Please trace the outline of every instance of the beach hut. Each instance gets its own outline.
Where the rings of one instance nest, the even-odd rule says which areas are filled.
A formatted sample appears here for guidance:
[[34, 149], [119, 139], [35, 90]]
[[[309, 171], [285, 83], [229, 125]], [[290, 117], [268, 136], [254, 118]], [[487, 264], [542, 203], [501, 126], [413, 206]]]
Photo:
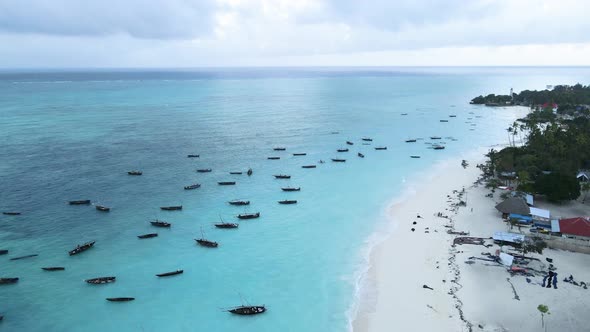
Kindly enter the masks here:
[[515, 246], [519, 246], [524, 242], [525, 238], [525, 235], [507, 232], [496, 231], [498, 232], [494, 232], [493, 237], [494, 242], [498, 243], [499, 244], [509, 244]]
[[496, 205], [496, 209], [502, 213], [502, 218], [508, 218], [509, 214], [530, 215], [530, 207], [526, 204], [524, 199], [520, 197], [511, 197], [500, 203]]
[[533, 207], [530, 207], [530, 214], [534, 220], [538, 220], [550, 222], [550, 211]]
[[510, 213], [508, 217], [509, 220], [515, 220], [517, 223], [522, 224], [532, 224], [533, 222], [533, 220], [531, 216], [522, 215], [520, 214]]
[[588, 171], [579, 171], [576, 177], [579, 182], [586, 182], [590, 181], [590, 172]]
[[559, 220], [559, 224], [556, 230], [558, 232], [572, 238], [578, 238], [588, 240], [590, 240], [590, 219], [583, 217], [573, 218], [563, 219]]

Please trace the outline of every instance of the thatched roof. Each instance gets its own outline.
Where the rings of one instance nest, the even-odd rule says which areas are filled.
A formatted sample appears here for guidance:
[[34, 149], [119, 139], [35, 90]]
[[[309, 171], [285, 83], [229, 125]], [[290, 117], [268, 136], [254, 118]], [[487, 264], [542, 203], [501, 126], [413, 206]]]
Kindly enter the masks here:
[[525, 202], [522, 197], [512, 197], [507, 199], [503, 202], [496, 205], [496, 209], [503, 213], [508, 213], [506, 214], [512, 213], [524, 215], [528, 215], [531, 211]]

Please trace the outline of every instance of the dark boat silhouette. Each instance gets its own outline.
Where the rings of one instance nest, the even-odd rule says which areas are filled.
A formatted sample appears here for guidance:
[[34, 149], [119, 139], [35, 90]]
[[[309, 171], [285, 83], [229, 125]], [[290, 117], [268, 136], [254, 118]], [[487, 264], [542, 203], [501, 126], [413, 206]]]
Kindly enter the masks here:
[[198, 244], [205, 247], [214, 248], [218, 247], [218, 243], [217, 242], [206, 239], [205, 238], [203, 234], [203, 230], [201, 228], [201, 238], [199, 239], [195, 239], [195, 240], [197, 243]]
[[221, 181], [223, 182], [218, 182], [218, 185], [226, 186], [227, 185], [234, 185], [237, 183], [234, 181]]
[[135, 298], [133, 297], [116, 297], [112, 298], [106, 298], [107, 301], [116, 302], [126, 302], [135, 300]]
[[307, 169], [315, 168], [318, 166], [314, 165], [305, 165], [301, 167]]
[[9, 251], [6, 249], [2, 249], [4, 250], [0, 250], [0, 255], [4, 255], [8, 254]]
[[230, 175], [241, 175], [244, 173], [240, 171], [235, 171], [233, 172], [229, 172]]
[[170, 206], [160, 207], [161, 210], [170, 211], [182, 210], [182, 205], [178, 206]]
[[78, 254], [87, 250], [93, 247], [95, 243], [95, 241], [91, 241], [91, 242], [84, 243], [83, 245], [79, 245], [74, 249], [68, 252], [70, 256]]
[[105, 206], [97, 205], [95, 206], [96, 210], [103, 212], [109, 212], [110, 210], [110, 208]]
[[433, 149], [436, 150], [441, 150], [445, 149], [445, 146], [437, 145], [438, 146], [434, 146]]
[[27, 255], [17, 257], [11, 258], [9, 259], [12, 261], [19, 260], [33, 257], [37, 257], [39, 255], [37, 254], [31, 254]]
[[357, 155], [359, 156], [357, 157], [364, 158], [365, 157], [364, 154], [363, 154], [359, 152]]
[[275, 151], [284, 151], [287, 149], [283, 147], [276, 147], [272, 149]]
[[277, 179], [289, 179], [292, 177], [289, 175], [285, 175], [281, 174], [279, 175], [272, 175]]
[[251, 213], [241, 214], [237, 215], [237, 218], [242, 219], [253, 219], [261, 217], [259, 212], [256, 213]]
[[90, 204], [90, 200], [76, 200], [72, 201], [69, 201], [69, 205], [88, 205]]
[[187, 157], [190, 158], [198, 158], [201, 156], [198, 154], [188, 154]]
[[349, 145], [354, 145], [354, 143], [350, 141], [346, 141], [346, 144]]
[[266, 309], [264, 305], [260, 306], [247, 306], [241, 305], [243, 306], [240, 306], [228, 309], [227, 311], [233, 314], [240, 315], [253, 315], [265, 313]]
[[408, 113], [401, 113], [402, 116], [404, 116], [408, 115]]
[[278, 160], [281, 158], [279, 157], [269, 157], [266, 159], [271, 160]]
[[167, 222], [158, 220], [157, 220], [149, 222], [152, 223], [150, 224], [156, 227], [167, 228], [171, 227], [171, 224]]
[[222, 223], [218, 223], [214, 224], [215, 227], [223, 229], [229, 229], [238, 228], [240, 224], [234, 223], [220, 222]]
[[156, 233], [147, 233], [149, 234], [145, 234], [137, 236], [140, 239], [144, 239], [156, 237], [159, 235]]
[[107, 276], [109, 277], [103, 277], [93, 278], [85, 280], [87, 283], [92, 284], [103, 284], [112, 283], [116, 281], [116, 277], [112, 276]]
[[212, 171], [213, 170], [209, 168], [207, 169], [197, 169], [196, 171], [199, 173], [207, 173]]
[[345, 149], [338, 149], [337, 152], [347, 152], [350, 150], [347, 148]]
[[346, 162], [346, 159], [342, 159], [332, 158], [331, 160], [334, 162]]
[[61, 271], [65, 270], [65, 267], [42, 267], [42, 270], [49, 271]]
[[132, 170], [134, 171], [130, 171], [126, 172], [129, 174], [127, 175], [138, 176], [142, 175], [142, 171], [136, 170]]
[[371, 145], [371, 143], [362, 143], [362, 145]]
[[441, 122], [448, 122], [448, 120], [438, 120]]
[[201, 185], [199, 184], [193, 184], [191, 185], [186, 186], [185, 185], [184, 190], [191, 190], [195, 189], [200, 188]]
[[409, 157], [416, 159], [420, 158], [420, 156], [418, 155], [412, 155]]
[[415, 139], [409, 139], [404, 142], [408, 143], [412, 143], [418, 141]]
[[449, 115], [449, 117], [454, 118], [457, 116], [455, 115]]
[[13, 278], [0, 278], [0, 284], [13, 284], [18, 282], [19, 280], [18, 276]]
[[305, 156], [308, 154], [306, 153], [293, 153], [293, 156]]
[[387, 150], [387, 147], [375, 147], [375, 150]]
[[368, 138], [364, 137], [366, 138], [362, 138], [362, 141], [371, 142], [374, 140], [372, 138]]
[[155, 275], [158, 277], [165, 277], [172, 276], [176, 275], [181, 274], [185, 271], [181, 270], [177, 270], [175, 271], [169, 272], [158, 274]]
[[12, 216], [21, 215], [21, 212], [7, 211], [6, 212], [2, 212], [3, 215], [8, 215]]
[[438, 140], [442, 138], [438, 136], [431, 136], [430, 139], [434, 140]]
[[280, 189], [282, 189], [282, 191], [291, 192], [296, 191], [300, 191], [300, 187], [285, 187]]
[[282, 200], [277, 202], [280, 204], [287, 205], [293, 204], [296, 204], [297, 202], [297, 200]]
[[244, 200], [235, 200], [227, 202], [231, 205], [235, 205], [238, 206], [249, 205], [250, 203], [250, 201]]
[[251, 168], [249, 170], [248, 168], [247, 175], [250, 176], [254, 173], [253, 172]]

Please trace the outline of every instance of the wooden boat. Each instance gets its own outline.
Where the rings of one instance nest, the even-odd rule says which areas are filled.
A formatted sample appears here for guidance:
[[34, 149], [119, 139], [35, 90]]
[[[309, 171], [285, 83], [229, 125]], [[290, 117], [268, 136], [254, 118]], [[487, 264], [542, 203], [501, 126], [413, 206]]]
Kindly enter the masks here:
[[271, 160], [278, 160], [281, 158], [279, 157], [269, 157], [266, 159]]
[[307, 169], [315, 168], [318, 166], [314, 165], [305, 165], [301, 167]]
[[230, 175], [241, 175], [244, 173], [240, 171], [232, 171], [234, 172], [229, 172]]
[[77, 245], [77, 247], [69, 252], [69, 254], [70, 256], [78, 254], [87, 250], [93, 247], [95, 243], [95, 241], [90, 241], [92, 242], [88, 242], [82, 245]]
[[297, 202], [297, 200], [282, 200], [277, 202], [280, 204], [287, 205], [293, 204], [296, 204]]
[[449, 117], [454, 118], [457, 116], [455, 115], [449, 115]]
[[431, 137], [430, 138], [430, 139], [434, 140], [438, 140], [442, 138], [438, 136], [433, 136]]
[[65, 267], [42, 267], [42, 270], [49, 271], [61, 271], [65, 270]]
[[415, 139], [409, 139], [404, 141], [407, 143], [412, 143], [418, 141]]
[[127, 175], [138, 176], [142, 175], [142, 171], [134, 170], [132, 171], [128, 171], [127, 173], [129, 174]]
[[91, 201], [89, 200], [76, 200], [72, 201], [69, 201], [69, 205], [89, 205]]
[[253, 315], [265, 313], [266, 309], [264, 305], [260, 306], [242, 306], [244, 305], [228, 309], [227, 311], [233, 314], [240, 315]]
[[9, 251], [5, 249], [1, 250], [0, 251], [0, 255], [4, 255], [8, 254]]
[[346, 144], [349, 145], [354, 145], [354, 143], [350, 141], [346, 141]]
[[152, 225], [156, 227], [167, 228], [171, 227], [171, 224], [167, 222], [163, 221], [155, 220], [150, 222], [151, 224]]
[[365, 157], [364, 154], [363, 154], [359, 152], [357, 155], [359, 156], [357, 157], [364, 158]]
[[308, 154], [306, 153], [293, 153], [293, 156], [305, 156]]
[[375, 150], [387, 150], [387, 147], [375, 147]]
[[338, 149], [337, 152], [347, 152], [350, 150], [347, 148], [345, 149]]
[[282, 191], [289, 192], [300, 191], [301, 188], [299, 187], [285, 187], [280, 189], [282, 189]]
[[250, 176], [254, 173], [253, 172], [251, 168], [249, 170], [248, 168], [247, 175]]
[[213, 170], [209, 168], [207, 169], [197, 169], [196, 171], [199, 173], [208, 173], [212, 171]]
[[155, 275], [158, 277], [165, 277], [172, 276], [176, 275], [181, 274], [185, 271], [181, 270], [177, 270], [175, 271], [169, 272], [158, 274]]
[[440, 120], [440, 122], [448, 122], [448, 120]]
[[372, 138], [368, 138], [364, 137], [366, 138], [362, 138], [362, 141], [371, 142], [374, 140]]
[[218, 223], [214, 224], [215, 227], [223, 229], [229, 229], [238, 228], [240, 224], [234, 223], [220, 222], [222, 223]]
[[187, 157], [190, 158], [198, 158], [201, 156], [198, 154], [188, 154]]
[[147, 233], [149, 234], [145, 234], [137, 236], [140, 239], [144, 239], [156, 237], [159, 235], [156, 233]]
[[110, 277], [101, 277], [84, 280], [88, 283], [91, 284], [103, 284], [112, 283], [116, 281], [116, 277], [112, 276], [108, 276]]
[[209, 240], [204, 238], [203, 231], [201, 228], [201, 238], [199, 239], [195, 239], [195, 240], [197, 243], [198, 244], [205, 247], [214, 248], [218, 247], [218, 243], [214, 241]]
[[182, 210], [182, 205], [178, 206], [170, 206], [160, 207], [161, 210], [170, 211]]
[[420, 156], [418, 155], [412, 155], [409, 157], [416, 159], [420, 158]]
[[116, 297], [112, 298], [106, 298], [107, 301], [116, 302], [126, 302], [135, 300], [135, 298], [133, 297]]
[[250, 203], [250, 201], [238, 200], [235, 200], [227, 202], [231, 205], [242, 206], [251, 204]]
[[0, 278], [0, 284], [13, 284], [18, 282], [19, 280], [19, 278], [17, 277], [13, 278]]
[[253, 219], [261, 217], [259, 212], [256, 213], [252, 213], [242, 214], [237, 215], [237, 218], [242, 219]]
[[218, 185], [226, 186], [227, 185], [234, 185], [237, 183], [234, 181], [221, 181], [223, 182], [218, 182]]
[[346, 159], [340, 159], [332, 158], [331, 160], [334, 162], [346, 162]]
[[2, 212], [3, 215], [8, 215], [12, 216], [21, 215], [21, 212], [7, 211], [6, 212]]
[[103, 212], [109, 212], [110, 210], [110, 208], [105, 206], [97, 205], [95, 206], [96, 210]]
[[436, 150], [441, 150], [445, 149], [445, 146], [443, 146], [437, 145], [439, 146], [434, 146], [433, 149]]
[[200, 188], [201, 185], [199, 184], [193, 184], [191, 185], [186, 186], [185, 185], [184, 190], [191, 190], [195, 189]]
[[402, 116], [404, 116], [408, 115], [408, 113], [401, 113]]
[[11, 258], [9, 259], [12, 261], [19, 260], [33, 257], [37, 257], [39, 255], [37, 254], [31, 254], [27, 255], [17, 257]]
[[371, 143], [362, 143], [362, 145], [371, 145]]
[[275, 151], [284, 151], [287, 149], [283, 147], [276, 147], [272, 149]]
[[289, 175], [284, 175], [280, 174], [282, 175], [275, 175], [273, 176], [277, 179], [289, 179], [292, 177]]

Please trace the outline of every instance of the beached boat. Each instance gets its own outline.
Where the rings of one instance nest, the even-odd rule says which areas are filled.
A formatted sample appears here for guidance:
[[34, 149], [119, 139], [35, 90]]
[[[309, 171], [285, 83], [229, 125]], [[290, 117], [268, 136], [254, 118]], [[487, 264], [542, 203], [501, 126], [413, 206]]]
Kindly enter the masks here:
[[303, 165], [302, 168], [309, 169], [318, 167], [315, 165]]
[[229, 174], [232, 175], [241, 175], [244, 173], [240, 171], [230, 171]]
[[158, 220], [157, 220], [149, 222], [152, 223], [150, 224], [156, 227], [167, 228], [171, 227], [171, 224], [167, 222]]
[[201, 156], [198, 154], [188, 154], [187, 157], [190, 158], [198, 158]]
[[297, 202], [297, 200], [282, 200], [277, 202], [280, 204], [287, 205], [293, 204], [296, 204]]
[[87, 250], [93, 247], [95, 243], [95, 241], [91, 241], [91, 242], [84, 243], [83, 245], [77, 245], [77, 247], [70, 251], [69, 250], [69, 254], [70, 256], [78, 254]]
[[292, 177], [289, 175], [285, 175], [281, 174], [279, 175], [275, 175], [273, 176], [277, 179], [289, 179]]
[[283, 147], [276, 147], [272, 149], [275, 151], [284, 151], [287, 149]]
[[363, 154], [359, 152], [358, 154], [357, 152], [358, 157], [363, 158], [365, 157], [364, 154]]
[[234, 181], [220, 181], [222, 182], [218, 182], [218, 185], [226, 186], [229, 185], [234, 185], [237, 183]]
[[112, 298], [106, 298], [107, 301], [114, 302], [126, 302], [135, 300], [135, 298], [133, 297], [116, 297]]
[[129, 174], [127, 175], [138, 176], [142, 175], [142, 171], [136, 170], [132, 170], [134, 171], [130, 171], [126, 172]]
[[305, 156], [308, 154], [306, 153], [293, 153], [293, 156]]
[[302, 189], [299, 187], [285, 187], [280, 189], [282, 189], [282, 191], [289, 192], [299, 191]]
[[236, 223], [220, 222], [222, 223], [218, 223], [214, 224], [215, 227], [223, 229], [229, 229], [238, 228], [239, 226], [240, 225]]
[[207, 173], [212, 172], [212, 169], [208, 168], [209, 169], [197, 169], [196, 172], [201, 173]]
[[253, 219], [261, 217], [259, 212], [256, 213], [251, 213], [241, 214], [237, 215], [237, 218], [242, 219]]
[[371, 138], [364, 137], [363, 139], [362, 137], [362, 141], [371, 142], [374, 140]]
[[147, 233], [149, 234], [145, 234], [137, 236], [140, 239], [144, 239], [157, 237], [159, 235], [156, 233]]
[[13, 278], [0, 278], [0, 284], [13, 284], [18, 282], [19, 280], [18, 276]]
[[404, 141], [407, 143], [412, 143], [418, 141], [415, 139], [409, 139]]
[[231, 205], [242, 206], [251, 204], [250, 203], [250, 201], [246, 200], [235, 200], [227, 202]]
[[191, 184], [193, 185], [184, 186], [184, 190], [193, 190], [199, 188], [200, 188], [201, 185], [199, 184]]
[[42, 267], [42, 270], [49, 271], [61, 271], [65, 270], [65, 267]]
[[171, 211], [182, 210], [182, 205], [178, 206], [168, 206], [160, 207], [161, 210], [167, 211]]
[[69, 205], [89, 205], [91, 201], [89, 200], [76, 200], [72, 201], [69, 201]]
[[420, 156], [418, 155], [412, 155], [409, 157], [416, 159], [420, 158]]
[[249, 170], [248, 168], [247, 175], [250, 176], [254, 173], [253, 172], [251, 168]]
[[375, 147], [375, 150], [387, 150], [387, 147]]
[[346, 162], [346, 159], [342, 159], [332, 158], [331, 160], [334, 162]]
[[97, 205], [95, 206], [96, 210], [103, 212], [109, 212], [110, 210], [110, 208], [105, 206]]
[[112, 283], [116, 281], [116, 277], [112, 276], [108, 276], [110, 277], [103, 277], [93, 278], [85, 280], [87, 283], [92, 284], [103, 284]]
[[271, 160], [278, 160], [281, 158], [279, 157], [269, 157], [266, 159]]
[[0, 251], [0, 255], [4, 255], [8, 254], [9, 250], [5, 249], [1, 250]]
[[347, 148], [345, 149], [338, 149], [337, 152], [347, 152], [350, 150]]
[[445, 149], [445, 146], [444, 146], [436, 145], [438, 146], [434, 146], [433, 149], [436, 150], [441, 150]]
[[176, 275], [181, 274], [185, 271], [181, 270], [175, 270], [177, 271], [165, 272], [167, 273], [156, 274], [157, 277], [165, 277], [172, 276]]
[[10, 259], [11, 261], [20, 260], [28, 258], [36, 257], [39, 255], [37, 254], [30, 254], [22, 256], [11, 258]]
[[354, 145], [354, 143], [350, 141], [346, 141], [346, 144], [349, 145]]
[[21, 212], [7, 211], [1, 213], [4, 215], [8, 215], [12, 216], [21, 215]]
[[240, 315], [253, 315], [265, 313], [266, 309], [264, 305], [260, 306], [247, 306], [241, 305], [243, 306], [240, 306], [228, 309], [227, 311], [233, 314]]
[[434, 140], [438, 140], [442, 138], [438, 136], [431, 136], [430, 139]]

